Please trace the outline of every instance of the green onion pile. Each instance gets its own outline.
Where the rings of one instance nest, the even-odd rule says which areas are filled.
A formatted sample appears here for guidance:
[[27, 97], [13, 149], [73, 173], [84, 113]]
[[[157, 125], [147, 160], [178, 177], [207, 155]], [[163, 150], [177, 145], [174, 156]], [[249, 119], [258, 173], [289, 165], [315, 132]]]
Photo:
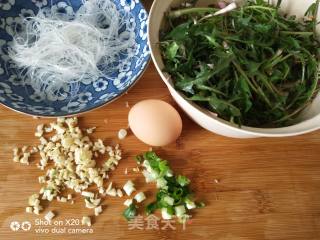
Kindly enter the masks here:
[[183, 92], [188, 99], [195, 102], [226, 120], [236, 124], [257, 127], [280, 127], [294, 124], [300, 112], [308, 106], [319, 91], [319, 81], [320, 73], [319, 69], [320, 49], [316, 28], [318, 23], [316, 18], [320, 0], [311, 5], [303, 19], [298, 19], [294, 16], [289, 16], [280, 11], [281, 0], [274, 6], [262, 0], [248, 0], [244, 5], [226, 14], [213, 16], [219, 9], [213, 6], [202, 8], [193, 7], [174, 9], [167, 14], [168, 28], [162, 31], [160, 44], [163, 58], [165, 63], [165, 71], [171, 75], [176, 89]]
[[[161, 209], [162, 217], [164, 219], [171, 219], [176, 216], [180, 222], [184, 222], [191, 217], [188, 213], [189, 210], [197, 208], [203, 207], [205, 203], [200, 203], [193, 201], [192, 193], [189, 188], [190, 181], [187, 177], [180, 175], [175, 176], [169, 166], [167, 161], [162, 159], [154, 152], [150, 151], [136, 157], [138, 162], [145, 168], [142, 172], [146, 179], [146, 182], [155, 182], [158, 190], [155, 201], [146, 206], [146, 212], [148, 215], [153, 213], [156, 209]], [[124, 215], [127, 219], [131, 219], [137, 212], [137, 208], [133, 203], [124, 211]]]

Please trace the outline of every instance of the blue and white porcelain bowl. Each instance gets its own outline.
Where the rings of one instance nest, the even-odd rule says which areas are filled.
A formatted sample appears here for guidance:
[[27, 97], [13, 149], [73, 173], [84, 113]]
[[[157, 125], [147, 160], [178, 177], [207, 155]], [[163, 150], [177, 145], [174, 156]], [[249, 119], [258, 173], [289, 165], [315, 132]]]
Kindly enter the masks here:
[[114, 79], [110, 80], [105, 78], [101, 78], [90, 84], [81, 83], [80, 88], [76, 96], [71, 99], [62, 96], [55, 99], [51, 96], [50, 102], [43, 93], [35, 93], [31, 87], [16, 75], [15, 63], [8, 57], [8, 48], [12, 42], [12, 36], [18, 31], [23, 31], [22, 17], [34, 16], [38, 12], [39, 8], [48, 7], [60, 12], [73, 14], [82, 4], [82, 0], [0, 0], [0, 103], [12, 109], [29, 115], [49, 117], [68, 116], [83, 113], [99, 107], [111, 102], [124, 93], [135, 83], [143, 73], [150, 59], [149, 49], [147, 41], [147, 22], [148, 16], [146, 11], [139, 0], [113, 0], [119, 11], [128, 11], [133, 18], [131, 21], [135, 22], [136, 47], [127, 50], [126, 57], [119, 61], [120, 66], [120, 70], [113, 74]]

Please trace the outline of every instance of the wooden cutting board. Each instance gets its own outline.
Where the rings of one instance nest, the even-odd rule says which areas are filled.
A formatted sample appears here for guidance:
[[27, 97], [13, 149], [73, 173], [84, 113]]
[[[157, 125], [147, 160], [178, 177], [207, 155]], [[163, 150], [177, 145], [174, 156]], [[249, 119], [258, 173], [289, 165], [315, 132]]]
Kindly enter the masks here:
[[[169, 160], [175, 172], [188, 176], [192, 182], [192, 187], [198, 199], [202, 200], [207, 204], [205, 208], [194, 211], [192, 220], [184, 226], [174, 222], [169, 226], [157, 219], [142, 217], [139, 222], [130, 225], [122, 216], [124, 198], [106, 198], [103, 203], [105, 207], [103, 214], [94, 219], [94, 225], [89, 228], [81, 226], [78, 221], [85, 215], [92, 215], [92, 210], [86, 209], [81, 198], [77, 195], [74, 205], [54, 201], [46, 205], [45, 212], [52, 209], [57, 215], [55, 225], [47, 226], [41, 224], [44, 215], [37, 216], [25, 213], [28, 197], [40, 189], [38, 177], [42, 173], [36, 167], [37, 158], [33, 158], [30, 166], [23, 166], [12, 161], [12, 147], [39, 144], [34, 136], [35, 127], [41, 123], [47, 123], [53, 120], [37, 119], [17, 113], [0, 106], [0, 240], [41, 239], [93, 239], [97, 240], [114, 239], [160, 239], [249, 240], [320, 240], [320, 131], [306, 135], [291, 138], [271, 139], [251, 139], [245, 140], [225, 138], [203, 130], [182, 113], [184, 127], [182, 136], [177, 142], [166, 147], [155, 149], [159, 155]], [[129, 109], [127, 103], [131, 106], [140, 100], [152, 98], [165, 100], [176, 106], [151, 63], [148, 69], [140, 81], [123, 97], [109, 105], [81, 116], [80, 123], [82, 128], [98, 126], [94, 138], [104, 138], [106, 143], [118, 143], [117, 130], [128, 127], [127, 116]], [[138, 190], [145, 191], [149, 200], [154, 197], [155, 185], [145, 183], [142, 174], [133, 172], [132, 168], [136, 166], [133, 156], [149, 149], [149, 147], [139, 141], [130, 133], [128, 137], [120, 143], [124, 153], [124, 158], [117, 169], [113, 172], [110, 180], [119, 188], [129, 179], [136, 181]], [[11, 222], [17, 222], [25, 228], [13, 231], [10, 227]], [[128, 175], [124, 174], [126, 167], [129, 171]], [[152, 1], [145, 1], [148, 6]], [[30, 222], [31, 229], [27, 230]]]
[[[320, 132], [292, 138], [270, 139], [253, 139], [245, 140], [225, 138], [208, 132], [202, 129], [182, 113], [184, 127], [182, 136], [178, 142], [167, 147], [155, 149], [161, 156], [168, 159], [176, 172], [187, 175], [192, 181], [192, 187], [198, 199], [204, 200], [207, 206], [194, 212], [192, 221], [187, 224], [184, 231], [183, 226], [177, 223], [173, 224], [174, 229], [162, 229], [165, 223], [159, 222], [159, 230], [148, 229], [148, 219], [144, 218], [142, 229], [130, 229], [131, 227], [121, 215], [125, 207], [123, 198], [106, 198], [103, 204], [105, 208], [103, 214], [96, 218], [92, 228], [93, 233], [81, 234], [35, 233], [41, 229], [52, 230], [55, 226], [44, 227], [36, 224], [43, 215], [37, 216], [24, 213], [28, 196], [39, 191], [40, 186], [37, 178], [42, 172], [35, 167], [35, 158], [29, 167], [12, 162], [12, 150], [13, 146], [34, 145], [38, 143], [34, 135], [36, 125], [52, 121], [47, 119], [37, 119], [19, 114], [1, 107], [0, 114], [0, 240], [37, 239], [146, 239], [201, 239], [224, 240], [285, 240], [320, 240]], [[106, 143], [117, 142], [117, 133], [119, 129], [127, 127], [127, 115], [129, 110], [126, 106], [126, 101], [131, 106], [141, 100], [151, 98], [162, 99], [175, 105], [152, 64], [143, 77], [129, 93], [114, 103], [80, 117], [81, 127], [97, 126], [97, 131], [93, 136], [105, 139]], [[112, 174], [111, 179], [119, 188], [129, 179], [134, 180], [140, 190], [144, 190], [149, 198], [154, 197], [155, 185], [145, 183], [142, 174], [133, 172], [132, 168], [137, 165], [132, 157], [150, 148], [130, 135], [120, 143], [124, 151], [124, 158], [117, 169]], [[63, 221], [64, 226], [59, 226], [55, 229], [86, 229], [76, 222], [84, 215], [92, 215], [92, 211], [85, 208], [82, 199], [78, 196], [74, 205], [54, 201], [47, 206], [45, 211], [52, 210], [58, 214], [55, 220]], [[28, 221], [33, 225], [30, 231], [19, 230], [14, 233], [9, 226], [12, 221], [24, 222]], [[73, 219], [74, 226], [65, 226], [68, 219]], [[129, 175], [124, 174], [125, 168], [129, 168]]]

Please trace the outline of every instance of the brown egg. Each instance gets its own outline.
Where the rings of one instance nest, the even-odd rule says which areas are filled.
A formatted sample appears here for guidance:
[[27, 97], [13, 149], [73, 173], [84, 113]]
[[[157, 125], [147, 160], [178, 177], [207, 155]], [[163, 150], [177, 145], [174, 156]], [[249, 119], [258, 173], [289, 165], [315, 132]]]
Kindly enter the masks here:
[[138, 139], [149, 145], [154, 146], [164, 146], [169, 144], [173, 142], [180, 136], [182, 129], [182, 121], [180, 116], [176, 109], [169, 104], [163, 101], [150, 99], [142, 101], [133, 106], [129, 113], [129, 124], [132, 131]]

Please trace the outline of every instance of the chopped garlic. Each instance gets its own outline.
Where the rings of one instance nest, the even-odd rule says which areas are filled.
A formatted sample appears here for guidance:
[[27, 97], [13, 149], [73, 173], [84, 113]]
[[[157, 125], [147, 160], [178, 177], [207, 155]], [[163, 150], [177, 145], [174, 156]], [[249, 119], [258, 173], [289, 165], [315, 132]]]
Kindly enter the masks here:
[[108, 186], [106, 191], [110, 191], [112, 188], [112, 184], [114, 183], [110, 182], [110, 184]]
[[49, 211], [45, 216], [44, 218], [48, 221], [50, 222], [55, 216], [55, 214], [51, 211]]
[[27, 153], [25, 152], [20, 160], [20, 163], [24, 164], [29, 165], [29, 158], [31, 154], [29, 153]]
[[67, 198], [63, 197], [59, 197], [58, 199], [57, 197], [57, 201], [61, 202], [65, 202], [63, 203], [67, 202]]
[[[40, 143], [37, 147], [33, 147], [30, 152], [26, 152], [29, 147], [24, 146], [20, 155], [18, 147], [13, 149], [13, 160], [22, 163], [27, 164], [31, 153], [39, 152], [41, 159], [36, 165], [39, 169], [44, 170], [48, 166], [46, 173], [38, 178], [39, 182], [44, 185], [37, 194], [32, 195], [29, 199], [29, 205], [26, 209], [26, 211], [38, 214], [43, 210], [39, 199], [51, 201], [56, 198], [57, 201], [74, 203], [71, 193], [66, 197], [61, 196], [61, 192], [65, 189], [69, 189], [82, 194], [85, 198], [85, 202], [87, 207], [93, 208], [100, 213], [99, 206], [101, 199], [96, 197], [94, 193], [86, 190], [94, 184], [98, 187], [100, 195], [105, 195], [105, 191], [103, 187], [104, 179], [109, 179], [108, 172], [115, 169], [121, 159], [122, 152], [118, 144], [114, 147], [104, 145], [103, 141], [99, 138], [96, 142], [91, 141], [89, 137], [83, 134], [93, 132], [95, 128], [88, 129], [84, 132], [77, 126], [78, 122], [77, 118], [58, 118], [56, 122], [50, 123], [50, 125], [38, 125], [35, 134], [39, 139]], [[100, 168], [96, 166], [96, 158], [101, 156], [107, 152], [107, 158]], [[114, 196], [121, 195], [122, 191], [118, 191], [111, 186], [108, 193]], [[45, 138], [44, 133], [51, 133], [49, 138]]]
[[23, 146], [21, 149], [22, 153], [25, 153], [27, 151], [28, 147], [29, 146]]
[[117, 196], [117, 192], [115, 188], [113, 188], [111, 189], [106, 191], [106, 194], [110, 196], [115, 197]]
[[121, 189], [117, 189], [117, 196], [119, 197], [123, 197], [123, 193]]
[[127, 199], [124, 203], [125, 206], [129, 206], [133, 203], [133, 199]]
[[38, 194], [34, 194], [30, 196], [28, 200], [29, 207], [30, 206], [38, 206], [40, 203], [39, 199], [39, 195]]
[[100, 214], [102, 211], [102, 206], [98, 206], [100, 207], [96, 207], [95, 210], [94, 208], [95, 216], [101, 215]]
[[18, 155], [19, 150], [16, 146], [14, 149], [13, 147], [13, 153], [14, 155]]
[[20, 150], [16, 147], [14, 148], [13, 149], [13, 161], [16, 162], [20, 162], [19, 151]]
[[34, 214], [39, 215], [40, 213], [40, 211], [38, 207], [35, 207], [33, 211]]
[[94, 127], [86, 129], [87, 134], [92, 134], [96, 128], [97, 127]]
[[81, 195], [85, 197], [94, 198], [94, 193], [85, 191], [82, 191]]
[[39, 212], [43, 210], [42, 206], [35, 206], [33, 210], [33, 214], [34, 212], [37, 216], [38, 215], [41, 213]]
[[99, 189], [99, 193], [104, 196], [105, 196], [105, 191], [103, 187], [100, 187]]
[[41, 145], [45, 145], [49, 142], [43, 137], [40, 137], [40, 140], [39, 138]]
[[29, 206], [30, 207], [26, 207], [26, 213], [32, 213], [33, 211], [33, 207]]
[[43, 134], [43, 130], [44, 126], [45, 125], [41, 124], [37, 126], [36, 129], [35, 136], [40, 138], [40, 136], [41, 138]]
[[127, 175], [128, 173], [128, 169], [126, 167], [124, 174]]
[[91, 225], [91, 221], [90, 217], [86, 216], [85, 215], [82, 219], [82, 225], [92, 226]]
[[133, 192], [137, 189], [134, 188], [134, 183], [130, 180], [128, 180], [126, 184], [123, 186], [123, 190], [125, 191], [128, 196], [130, 196], [132, 192]]
[[85, 203], [86, 207], [92, 209], [90, 208], [94, 208], [96, 207], [100, 204], [101, 200], [102, 199], [93, 199], [89, 198], [91, 199], [85, 199]]
[[39, 183], [41, 184], [46, 182], [46, 180], [45, 176], [39, 176], [38, 179]]
[[123, 129], [120, 129], [118, 133], [118, 138], [121, 140], [125, 139], [127, 135], [127, 130]]
[[138, 203], [139, 203], [145, 200], [146, 198], [145, 194], [142, 192], [140, 192], [136, 194], [134, 198]]
[[64, 123], [65, 122], [65, 118], [63, 117], [58, 117], [57, 119], [57, 123]]
[[49, 133], [53, 131], [53, 129], [50, 125], [50, 127], [45, 127], [44, 130], [46, 133]]
[[13, 159], [14, 162], [20, 162], [20, 160], [19, 156], [14, 156]]
[[38, 152], [38, 148], [34, 146], [33, 146], [30, 152], [30, 153], [34, 154], [32, 153], [37, 153]]

